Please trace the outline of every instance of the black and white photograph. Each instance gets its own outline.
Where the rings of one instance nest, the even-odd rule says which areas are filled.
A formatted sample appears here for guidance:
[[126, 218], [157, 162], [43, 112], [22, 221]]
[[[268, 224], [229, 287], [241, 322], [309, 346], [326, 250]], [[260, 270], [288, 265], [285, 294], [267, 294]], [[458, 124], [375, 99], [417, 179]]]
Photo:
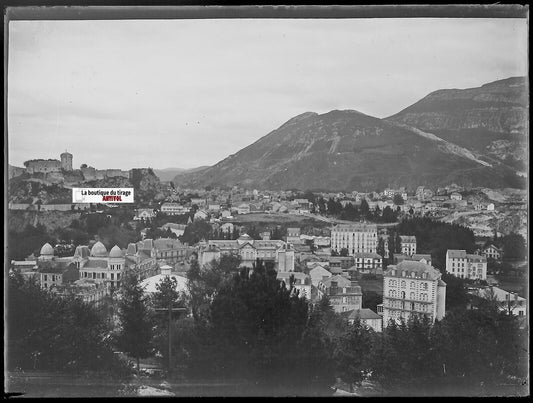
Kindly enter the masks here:
[[465, 6], [239, 6], [6, 7], [4, 19], [4, 397], [70, 397], [521, 397], [529, 395], [529, 7], [521, 5]]

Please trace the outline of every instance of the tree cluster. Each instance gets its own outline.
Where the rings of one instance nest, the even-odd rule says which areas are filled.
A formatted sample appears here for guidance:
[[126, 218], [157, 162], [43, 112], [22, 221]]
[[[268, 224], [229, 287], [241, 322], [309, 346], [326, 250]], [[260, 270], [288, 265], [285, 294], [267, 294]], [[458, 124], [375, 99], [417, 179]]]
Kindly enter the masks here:
[[398, 217], [398, 211], [393, 209], [388, 206], [381, 210], [377, 205], [372, 211], [364, 198], [359, 206], [348, 202], [344, 207], [341, 202], [331, 198], [326, 202], [323, 198], [318, 198], [317, 203], [316, 212], [344, 220], [353, 221], [365, 220], [373, 222], [380, 222], [385, 223], [396, 222]]

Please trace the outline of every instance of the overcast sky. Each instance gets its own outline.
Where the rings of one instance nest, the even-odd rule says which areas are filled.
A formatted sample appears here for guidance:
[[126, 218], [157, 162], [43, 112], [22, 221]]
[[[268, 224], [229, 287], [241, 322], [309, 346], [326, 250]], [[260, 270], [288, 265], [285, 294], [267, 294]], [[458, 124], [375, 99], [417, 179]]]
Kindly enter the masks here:
[[9, 163], [20, 167], [25, 160], [36, 158], [57, 158], [66, 149], [74, 155], [74, 167], [86, 163], [97, 168], [170, 167], [188, 168], [214, 164], [257, 140], [296, 115], [308, 111], [324, 113], [334, 109], [353, 109], [378, 117], [390, 116], [437, 89], [474, 87], [500, 79], [527, 74], [527, 29], [525, 19], [243, 19], [95, 21], [9, 21], [8, 97]]

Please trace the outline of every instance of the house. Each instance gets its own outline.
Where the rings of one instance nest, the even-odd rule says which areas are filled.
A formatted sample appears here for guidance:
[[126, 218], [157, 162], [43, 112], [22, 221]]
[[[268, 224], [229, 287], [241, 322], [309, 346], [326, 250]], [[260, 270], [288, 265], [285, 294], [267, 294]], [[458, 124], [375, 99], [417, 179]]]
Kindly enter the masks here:
[[62, 297], [66, 297], [73, 296], [82, 300], [85, 303], [97, 307], [101, 306], [106, 296], [109, 295], [109, 290], [104, 283], [91, 279], [87, 279], [79, 279], [71, 283], [67, 283], [53, 286], [51, 291]]
[[191, 198], [191, 205], [195, 205], [200, 208], [206, 206], [206, 200], [203, 198]]
[[[324, 281], [329, 278], [332, 277], [332, 273], [331, 273], [323, 267], [319, 265], [316, 265], [316, 266], [312, 268], [309, 272], [309, 273], [311, 280], [311, 284], [316, 287], [318, 287], [318, 284], [322, 281]], [[314, 262], [312, 263], [316, 263], [318, 262]]]
[[311, 278], [307, 275], [303, 273], [299, 272], [278, 272], [276, 276], [277, 280], [284, 282], [286, 288], [289, 289], [290, 287], [290, 281], [291, 275], [294, 279], [294, 285], [293, 283], [294, 290], [297, 290], [300, 297], [303, 297], [310, 301], [311, 297]]
[[356, 281], [352, 281], [340, 275], [335, 275], [327, 279], [320, 281], [318, 287], [318, 298], [320, 299], [325, 295], [327, 296], [335, 312], [339, 313], [361, 308], [362, 300], [362, 295], [361, 288]]
[[231, 211], [227, 209], [225, 209], [220, 212], [222, 218], [226, 218], [231, 217]]
[[428, 317], [433, 323], [436, 319], [440, 320], [444, 317], [445, 311], [446, 285], [441, 279], [442, 273], [430, 265], [420, 262], [404, 260], [396, 265], [389, 265], [383, 276], [383, 322], [385, 327], [391, 319], [399, 324], [402, 320], [407, 321], [411, 316]]
[[244, 204], [240, 204], [237, 208], [237, 213], [240, 214], [249, 214], [251, 210], [250, 209], [250, 205], [246, 203], [242, 203]]
[[183, 243], [176, 239], [166, 238], [160, 238], [153, 241], [153, 246], [155, 250], [155, 257], [158, 261], [162, 261], [168, 264], [187, 261], [187, 259], [191, 256], [195, 249]]
[[482, 250], [481, 254], [487, 258], [490, 258], [500, 262], [503, 253], [502, 249], [501, 249], [496, 246], [492, 244], [490, 244]]
[[453, 192], [452, 194], [451, 192], [450, 199], [453, 200], [458, 200], [456, 201], [462, 200], [462, 196], [461, 194], [457, 192]]
[[154, 209], [148, 208], [141, 208], [136, 210], [136, 213], [133, 219], [136, 220], [145, 220], [154, 218], [156, 215]]
[[225, 223], [220, 226], [220, 231], [224, 233], [229, 234], [234, 232], [234, 224], [230, 223]]
[[287, 232], [286, 241], [289, 243], [295, 244], [297, 243], [301, 243], [300, 234], [300, 228], [287, 228]]
[[220, 204], [213, 203], [208, 205], [208, 211], [213, 212], [218, 212], [220, 209]]
[[190, 208], [177, 203], [173, 203], [167, 202], [161, 205], [161, 207], [160, 211], [165, 214], [170, 215], [181, 215], [186, 214], [190, 212]]
[[161, 227], [161, 230], [165, 231], [168, 229], [177, 236], [179, 237], [183, 235], [185, 230], [186, 226], [185, 224], [167, 223]]
[[204, 210], [199, 209], [193, 216], [195, 221], [198, 220], [207, 220], [208, 216], [209, 216], [207, 212]]
[[478, 299], [482, 299], [496, 302], [499, 310], [508, 313], [525, 318], [527, 313], [527, 300], [515, 293], [507, 291], [495, 286], [489, 286], [487, 287], [481, 287], [471, 288], [468, 292], [473, 298], [469, 305], [472, 308], [479, 304]]
[[330, 256], [328, 259], [330, 269], [338, 269], [342, 271], [346, 271], [347, 270], [354, 265], [355, 261], [355, 260], [354, 256], [349, 256], [345, 257], [341, 256]]
[[360, 309], [343, 312], [342, 311], [341, 315], [351, 326], [357, 320], [359, 320], [361, 324], [371, 329], [376, 332], [382, 332], [383, 324], [383, 320], [382, 316], [367, 308], [362, 308]]
[[486, 207], [486, 210], [489, 211], [495, 211], [495, 207], [494, 203], [488, 203]]
[[486, 280], [487, 276], [487, 257], [473, 254], [467, 254], [465, 250], [447, 250], [446, 257], [446, 271], [454, 276], [474, 280], [478, 279], [481, 280]]
[[181, 294], [181, 293], [188, 294], [188, 282], [186, 277], [180, 275], [172, 274], [171, 271], [171, 266], [167, 265], [162, 265], [160, 268], [160, 274], [156, 274], [147, 278], [143, 280], [140, 284], [145, 294], [154, 294], [158, 292], [157, 286], [167, 277], [169, 277], [173, 280], [175, 280], [175, 291]]
[[348, 269], [350, 271], [354, 271], [372, 273], [376, 274], [382, 272], [382, 257], [375, 253], [356, 253], [354, 255], [355, 265]]
[[410, 256], [414, 254], [416, 254], [417, 242], [416, 237], [414, 236], [400, 235], [401, 253]]

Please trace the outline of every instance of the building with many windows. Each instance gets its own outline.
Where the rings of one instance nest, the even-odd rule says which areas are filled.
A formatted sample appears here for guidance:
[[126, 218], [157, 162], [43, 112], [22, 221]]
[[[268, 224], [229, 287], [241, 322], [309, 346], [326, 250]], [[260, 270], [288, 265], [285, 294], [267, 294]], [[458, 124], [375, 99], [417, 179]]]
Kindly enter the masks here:
[[408, 256], [412, 256], [412, 255], [416, 254], [417, 245], [417, 241], [415, 236], [412, 236], [400, 235], [401, 253]]
[[251, 268], [258, 258], [266, 262], [273, 262], [277, 271], [281, 272], [294, 271], [295, 255], [295, 251], [292, 245], [280, 240], [255, 240], [247, 234], [243, 234], [236, 240], [210, 240], [199, 248], [199, 262], [201, 266], [215, 260], [219, 260], [222, 254], [232, 254], [240, 257], [242, 266]]
[[461, 278], [475, 280], [477, 279], [482, 280], [486, 280], [487, 276], [487, 259], [483, 256], [472, 254], [467, 254], [465, 250], [447, 250], [446, 257], [446, 271], [455, 276]]
[[354, 256], [355, 253], [376, 253], [378, 243], [377, 228], [377, 224], [361, 223], [355, 223], [353, 224], [340, 224], [331, 228], [331, 250], [339, 253], [341, 249], [346, 248], [349, 256]]
[[356, 281], [352, 281], [341, 275], [335, 275], [331, 277], [319, 282], [318, 287], [318, 299], [321, 299], [325, 295], [327, 296], [335, 312], [339, 313], [348, 311], [361, 309], [362, 305], [362, 293], [361, 288]]
[[396, 265], [389, 265], [383, 276], [383, 322], [385, 327], [391, 319], [399, 323], [402, 319], [406, 321], [413, 315], [420, 317], [427, 316], [431, 321], [440, 320], [444, 317], [445, 309], [446, 284], [442, 280], [440, 271], [429, 265], [420, 262], [405, 260]]

